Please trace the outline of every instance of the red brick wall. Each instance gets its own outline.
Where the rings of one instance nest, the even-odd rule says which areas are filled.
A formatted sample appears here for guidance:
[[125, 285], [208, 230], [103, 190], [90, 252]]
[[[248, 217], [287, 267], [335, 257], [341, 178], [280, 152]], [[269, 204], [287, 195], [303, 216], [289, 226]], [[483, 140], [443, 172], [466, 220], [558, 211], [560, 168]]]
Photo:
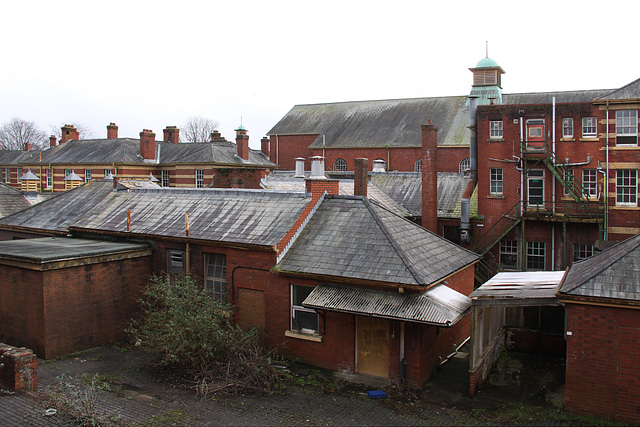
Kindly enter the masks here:
[[640, 367], [640, 353], [637, 346], [640, 341], [640, 329], [639, 325], [640, 313], [637, 309], [631, 309], [567, 303], [567, 331], [572, 333], [567, 338], [566, 380], [565, 393], [565, 407], [575, 411], [607, 418], [614, 421], [637, 424], [640, 419], [640, 382], [637, 374]]
[[[314, 142], [318, 134], [310, 135], [270, 135], [270, 155], [269, 160], [279, 165], [280, 169], [295, 170], [295, 158], [300, 157], [307, 159], [315, 155], [308, 147]], [[306, 161], [305, 170], [310, 170], [310, 162]]]

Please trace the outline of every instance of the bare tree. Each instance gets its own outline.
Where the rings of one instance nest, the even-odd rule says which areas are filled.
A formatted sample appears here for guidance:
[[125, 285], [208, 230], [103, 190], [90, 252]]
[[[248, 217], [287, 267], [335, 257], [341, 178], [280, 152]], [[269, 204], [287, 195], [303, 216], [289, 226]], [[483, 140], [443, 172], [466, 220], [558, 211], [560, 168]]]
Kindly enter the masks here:
[[48, 141], [45, 132], [38, 128], [35, 122], [29, 121], [15, 117], [2, 125], [0, 129], [0, 145], [2, 149], [9, 150], [25, 150], [27, 142], [31, 145], [31, 149], [42, 149], [46, 147]]
[[59, 124], [58, 126], [50, 125], [51, 135], [56, 136], [58, 142], [62, 137], [62, 127], [68, 125], [73, 125], [78, 131], [80, 141], [81, 140], [94, 138], [95, 134], [93, 130], [83, 123], [70, 121]]
[[200, 116], [190, 116], [180, 130], [180, 138], [181, 142], [193, 143], [196, 142], [205, 142], [210, 140], [211, 133], [218, 128], [219, 122], [211, 119], [207, 119]]

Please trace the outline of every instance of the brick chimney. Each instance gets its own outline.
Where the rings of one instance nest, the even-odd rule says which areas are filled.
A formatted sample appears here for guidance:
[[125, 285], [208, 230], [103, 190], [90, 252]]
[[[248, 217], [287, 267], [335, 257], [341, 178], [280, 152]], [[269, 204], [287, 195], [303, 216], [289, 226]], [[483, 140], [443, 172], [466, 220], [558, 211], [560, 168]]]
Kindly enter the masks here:
[[60, 144], [63, 144], [70, 140], [78, 140], [79, 138], [79, 134], [77, 130], [73, 125], [65, 124], [61, 129], [62, 136], [61, 139]]
[[56, 146], [57, 144], [57, 139], [55, 135], [51, 135], [49, 139], [50, 139], [50, 146], [51, 148]]
[[238, 156], [244, 160], [249, 160], [249, 137], [247, 134], [247, 130], [241, 125], [236, 131], [236, 142], [237, 146]]
[[140, 154], [144, 160], [155, 160], [155, 134], [152, 130], [144, 129], [140, 134]]
[[163, 141], [166, 142], [175, 143], [179, 143], [179, 129], [175, 126], [167, 126], [163, 131], [164, 136]]
[[266, 136], [261, 139], [261, 152], [266, 155], [265, 156], [269, 157], [269, 153], [270, 139]]
[[421, 125], [422, 135], [422, 226], [432, 232], [437, 233], [438, 220], [437, 213], [437, 165], [436, 161], [437, 147], [437, 129], [432, 123], [430, 119], [427, 125]]
[[367, 197], [368, 177], [368, 162], [369, 162], [367, 158], [355, 158], [354, 187], [354, 195]]
[[28, 140], [24, 145], [24, 151], [31, 151], [31, 144]]
[[308, 193], [312, 194], [312, 200], [317, 200], [323, 195], [325, 191], [329, 194], [338, 195], [339, 193], [339, 180], [327, 179], [324, 173], [324, 157], [320, 156], [315, 156], [311, 158], [312, 164], [310, 177], [306, 179], [305, 186]]
[[220, 132], [217, 130], [213, 130], [215, 131], [211, 132], [211, 142], [224, 141], [226, 141], [224, 137], [222, 137]]
[[117, 139], [118, 137], [118, 127], [115, 123], [111, 122], [107, 127], [107, 139]]

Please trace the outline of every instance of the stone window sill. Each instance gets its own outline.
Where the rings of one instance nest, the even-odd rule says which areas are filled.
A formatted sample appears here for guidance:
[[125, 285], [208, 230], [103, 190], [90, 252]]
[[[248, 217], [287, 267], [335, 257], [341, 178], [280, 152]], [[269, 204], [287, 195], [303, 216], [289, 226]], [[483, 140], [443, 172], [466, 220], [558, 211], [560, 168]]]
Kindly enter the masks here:
[[290, 330], [286, 330], [285, 332], [285, 336], [298, 339], [322, 343], [323, 337], [319, 335], [317, 335], [300, 333], [295, 331]]

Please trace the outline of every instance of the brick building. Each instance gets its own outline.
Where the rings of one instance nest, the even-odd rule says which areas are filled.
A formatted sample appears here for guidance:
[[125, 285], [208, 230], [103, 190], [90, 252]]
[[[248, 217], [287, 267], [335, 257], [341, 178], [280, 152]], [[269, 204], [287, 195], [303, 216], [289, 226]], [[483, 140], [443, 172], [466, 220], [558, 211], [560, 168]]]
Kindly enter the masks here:
[[57, 192], [65, 191], [92, 180], [113, 177], [117, 179], [150, 179], [165, 187], [259, 188], [260, 179], [277, 166], [271, 162], [260, 151], [249, 149], [249, 136], [242, 126], [236, 130], [236, 143], [227, 141], [216, 131], [211, 134], [211, 141], [196, 143], [179, 143], [179, 129], [169, 126], [163, 130], [163, 141], [156, 140], [156, 134], [146, 129], [141, 132], [139, 139], [118, 137], [118, 127], [112, 122], [107, 128], [107, 139], [78, 140], [78, 133], [74, 126], [66, 125], [62, 128], [62, 138], [58, 143], [52, 135], [49, 148], [43, 151], [14, 151], [0, 150], [0, 181], [24, 191]]

